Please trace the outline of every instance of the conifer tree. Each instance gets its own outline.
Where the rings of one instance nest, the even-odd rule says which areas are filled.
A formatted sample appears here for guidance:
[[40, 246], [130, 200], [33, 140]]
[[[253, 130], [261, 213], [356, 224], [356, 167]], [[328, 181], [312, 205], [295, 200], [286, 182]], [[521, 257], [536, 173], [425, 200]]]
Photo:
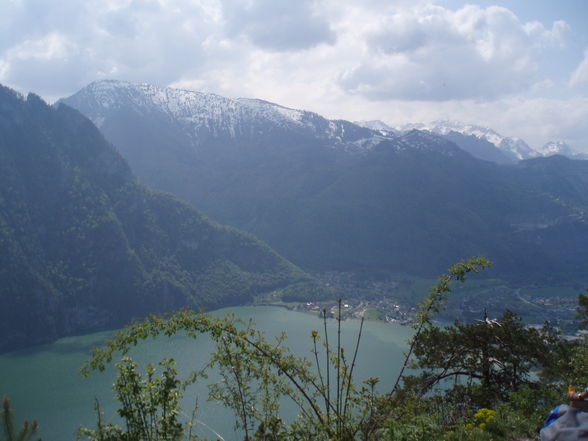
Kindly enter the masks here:
[[[33, 420], [32, 423], [27, 420], [24, 421], [19, 432], [16, 431], [14, 425], [12, 416], [13, 412], [10, 401], [7, 397], [3, 397], [2, 410], [0, 411], [3, 436], [0, 441], [30, 441], [38, 429], [38, 425], [37, 421]], [[40, 437], [37, 441], [41, 441]]]

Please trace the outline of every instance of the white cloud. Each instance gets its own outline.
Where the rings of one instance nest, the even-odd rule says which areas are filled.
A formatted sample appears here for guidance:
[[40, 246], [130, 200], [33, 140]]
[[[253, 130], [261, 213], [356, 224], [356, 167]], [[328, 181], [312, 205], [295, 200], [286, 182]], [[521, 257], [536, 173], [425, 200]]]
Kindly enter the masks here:
[[9, 67], [9, 64], [5, 61], [0, 59], [0, 79], [5, 77], [7, 75]]
[[33, 90], [46, 96], [53, 97], [72, 92], [93, 80], [115, 75], [119, 78], [134, 81], [143, 81], [166, 85], [189, 73], [194, 75], [205, 66], [204, 46], [207, 39], [219, 25], [215, 23], [214, 8], [206, 8], [191, 0], [177, 0], [173, 2], [150, 0], [105, 1], [101, 0], [62, 0], [58, 2], [47, 2], [43, 0], [23, 0], [12, 4], [3, 3], [0, 12], [12, 17], [10, 23], [0, 29], [0, 61], [4, 68], [0, 80], [21, 89]]
[[564, 20], [556, 20], [553, 24], [551, 30], [546, 29], [542, 24], [536, 21], [525, 23], [523, 26], [527, 35], [539, 44], [546, 46], [555, 46], [563, 48], [567, 46], [571, 35], [571, 27]]
[[6, 54], [8, 59], [27, 60], [37, 59], [38, 60], [62, 60], [66, 59], [77, 52], [76, 46], [64, 36], [56, 32], [53, 32], [35, 40], [27, 40], [9, 49]]
[[398, 125], [411, 122], [429, 122], [441, 119], [454, 119], [492, 128], [506, 136], [514, 136], [522, 138], [532, 147], [537, 148], [552, 140], [562, 140], [576, 148], [588, 153], [588, 134], [586, 130], [586, 121], [588, 121], [588, 97], [577, 97], [570, 99], [559, 99], [537, 98], [530, 99], [506, 98], [483, 103], [472, 100], [456, 100], [423, 104], [415, 101], [395, 101], [392, 106], [389, 102], [379, 104], [375, 107], [366, 107], [366, 111], [375, 112], [371, 114], [364, 113], [368, 119], [378, 119], [376, 115], [381, 115], [380, 119], [391, 125]]
[[[40, 0], [22, 0], [18, 2], [0, 2], [0, 20], [0, 59], [5, 67], [0, 80], [21, 88], [32, 88], [43, 94], [68, 93], [97, 78], [116, 76], [125, 80], [153, 82], [162, 85], [187, 81], [214, 89], [216, 81], [220, 90], [241, 90], [240, 94], [268, 94], [267, 84], [275, 84], [276, 97], [288, 96], [280, 87], [306, 84], [306, 95], [321, 95], [310, 88], [321, 86], [332, 93], [331, 81], [343, 89], [344, 94], [352, 93], [371, 100], [407, 99], [412, 100], [491, 99], [520, 92], [545, 79], [536, 77], [537, 60], [542, 48], [565, 43], [568, 26], [562, 21], [554, 22], [550, 30], [537, 22], [523, 23], [506, 8], [468, 6], [454, 11], [423, 0], [347, 0], [197, 0], [62, 0], [55, 2]], [[42, 78], [44, 69], [61, 74], [51, 92], [48, 78]]]
[[494, 6], [485, 9], [471, 5], [455, 11], [438, 6], [427, 4], [418, 8], [402, 9], [380, 21], [377, 29], [367, 36], [370, 48], [356, 65], [345, 72], [341, 79], [341, 85], [347, 90], [375, 100], [404, 99], [429, 100], [472, 99], [492, 99], [524, 91], [537, 81], [538, 60], [541, 50], [548, 46], [564, 44], [568, 27], [563, 21], [555, 22], [550, 31], [538, 22], [523, 23], [508, 9]]
[[588, 83], [588, 49], [586, 49], [584, 53], [584, 57], [576, 69], [572, 74], [569, 83], [570, 87], [575, 87], [583, 83]]
[[272, 51], [292, 51], [314, 47], [322, 43], [333, 44], [336, 38], [325, 17], [318, 14], [314, 7], [315, 2], [311, 0], [221, 0], [227, 35], [231, 37], [242, 35], [246, 37], [256, 46]]
[[[508, 8], [468, 6], [456, 10], [436, 5], [434, 0], [66, 0], [54, 1], [38, 0], [0, 1], [0, 81], [25, 92], [31, 90], [51, 100], [72, 93], [95, 79], [112, 78], [189, 88], [234, 97], [241, 96], [258, 97], [292, 107], [309, 109], [330, 117], [350, 119], [380, 119], [390, 122], [426, 121], [442, 118], [463, 119], [486, 125], [494, 125], [508, 135], [528, 137], [531, 144], [554, 138], [579, 139], [586, 106], [583, 100], [536, 101], [543, 96], [557, 96], [561, 82], [539, 71], [545, 53], [559, 54], [570, 40], [570, 27], [562, 20], [550, 23], [524, 22]], [[577, 93], [588, 80], [588, 53], [568, 82], [567, 93]], [[557, 137], [556, 123], [564, 127]], [[552, 72], [565, 67], [552, 65]]]
[[[569, 99], [557, 99], [539, 98], [526, 100], [516, 99], [510, 99], [502, 101], [495, 107], [490, 106], [485, 112], [487, 121], [498, 128], [503, 128], [504, 131], [512, 136], [519, 136], [526, 140], [531, 146], [538, 147], [542, 146], [545, 142], [553, 140], [563, 140], [579, 150], [588, 152], [588, 134], [586, 130], [586, 121], [588, 121], [588, 97], [576, 97]], [[482, 109], [478, 109], [476, 113], [480, 114]]]

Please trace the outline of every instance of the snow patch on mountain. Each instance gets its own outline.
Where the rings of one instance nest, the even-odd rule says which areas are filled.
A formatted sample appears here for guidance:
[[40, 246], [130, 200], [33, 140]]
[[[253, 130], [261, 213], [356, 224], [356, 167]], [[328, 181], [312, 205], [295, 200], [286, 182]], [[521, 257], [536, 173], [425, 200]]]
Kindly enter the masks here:
[[490, 128], [456, 121], [439, 120], [426, 124], [422, 123], [408, 124], [396, 127], [397, 130], [406, 131], [413, 129], [424, 130], [443, 135], [445, 135], [453, 131], [467, 135], [472, 135], [478, 138], [486, 140], [494, 145], [500, 150], [504, 152], [518, 160], [527, 159], [541, 156], [541, 154], [530, 147], [522, 139], [515, 137], [507, 137], [500, 134]]
[[141, 115], [151, 114], [162, 115], [177, 124], [196, 141], [205, 136], [228, 136], [235, 138], [242, 135], [255, 136], [266, 131], [285, 129], [302, 135], [329, 141], [333, 147], [349, 152], [360, 153], [371, 149], [381, 141], [383, 136], [380, 132], [363, 128], [343, 120], [328, 120], [315, 113], [286, 107], [259, 99], [243, 98], [232, 99], [213, 94], [170, 88], [163, 88], [147, 84], [135, 84], [121, 81], [104, 80], [94, 82], [71, 97], [63, 100], [90, 115], [94, 123], [101, 126], [109, 115], [118, 108], [129, 108]]
[[378, 120], [361, 120], [359, 121], [353, 121], [356, 125], [380, 132], [384, 134], [394, 134], [398, 135], [399, 131], [387, 124], [382, 121]]
[[354, 121], [354, 123], [360, 126], [372, 129], [373, 130], [392, 130], [394, 129], [385, 123], [379, 120], [361, 120], [359, 121]]
[[142, 116], [164, 117], [194, 140], [195, 145], [213, 137], [230, 137], [237, 140], [242, 136], [253, 137], [283, 129], [285, 137], [293, 133], [325, 142], [331, 148], [351, 154], [363, 154], [371, 150], [384, 141], [395, 141], [387, 145], [397, 149], [435, 149], [445, 152], [446, 141], [434, 134], [413, 135], [400, 137], [396, 130], [380, 121], [371, 121], [358, 124], [343, 120], [329, 120], [315, 113], [286, 107], [259, 99], [245, 98], [231, 99], [214, 94], [170, 88], [163, 88], [148, 84], [140, 84], [111, 80], [95, 81], [74, 95], [63, 101], [79, 109], [100, 126], [118, 109], [130, 109]]
[[148, 84], [135, 84], [121, 81], [107, 80], [93, 82], [69, 99], [75, 99], [78, 94], [88, 102], [93, 102], [92, 109], [95, 113], [101, 113], [100, 108], [104, 109], [104, 113], [118, 107], [129, 106], [142, 113], [148, 111], [163, 112], [173, 119], [196, 122], [218, 122], [233, 120], [237, 117], [241, 119], [262, 118], [281, 123], [300, 123], [302, 111], [289, 109], [260, 100], [252, 99], [231, 99], [214, 94], [170, 88], [162, 88]]
[[300, 110], [293, 109], [285, 107], [259, 99], [243, 98], [238, 98], [236, 101], [258, 113], [258, 116], [262, 116], [267, 119], [276, 122], [293, 122], [297, 124], [303, 124], [302, 120], [305, 112]]
[[550, 141], [537, 150], [544, 156], [549, 156], [559, 154], [565, 155], [573, 153], [569, 145], [568, 145], [562, 141]]
[[[504, 136], [489, 128], [455, 121], [435, 121], [428, 124], [418, 123], [393, 127], [379, 120], [350, 122], [342, 120], [329, 120], [313, 112], [290, 108], [259, 99], [245, 98], [231, 99], [214, 94], [171, 88], [164, 88], [148, 84], [137, 84], [113, 80], [100, 80], [92, 83], [74, 95], [63, 101], [82, 111], [100, 128], [119, 109], [131, 109], [139, 115], [164, 117], [194, 140], [195, 145], [211, 137], [229, 137], [235, 140], [242, 136], [254, 137], [266, 133], [281, 131], [325, 141], [331, 148], [355, 154], [365, 153], [384, 141], [396, 139], [414, 129], [437, 135], [446, 135], [451, 132], [456, 132], [488, 141], [514, 160], [518, 160], [555, 154], [561, 154], [578, 159], [579, 155], [564, 143], [549, 143], [538, 151], [533, 150], [520, 138]], [[405, 137], [402, 148], [410, 148], [410, 143]], [[425, 148], [419, 141], [412, 148]], [[438, 146], [431, 137], [427, 142]]]
[[562, 155], [574, 159], [581, 159], [585, 160], [588, 159], [588, 154], [583, 153], [575, 151], [571, 146], [566, 143], [562, 141], [550, 141], [537, 150], [544, 156]]

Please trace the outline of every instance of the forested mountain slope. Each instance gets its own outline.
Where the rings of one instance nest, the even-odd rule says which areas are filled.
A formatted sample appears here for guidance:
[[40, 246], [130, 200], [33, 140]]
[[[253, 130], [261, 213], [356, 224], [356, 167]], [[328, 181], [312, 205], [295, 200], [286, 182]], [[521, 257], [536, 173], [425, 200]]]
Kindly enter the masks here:
[[129, 161], [136, 173], [151, 185], [189, 199], [212, 218], [248, 230], [298, 265], [317, 271], [403, 272], [432, 277], [460, 258], [483, 254], [496, 262], [491, 276], [521, 282], [585, 281], [588, 268], [588, 222], [586, 217], [588, 186], [588, 162], [556, 157], [531, 159], [513, 164], [498, 164], [473, 157], [448, 140], [432, 133], [415, 130], [400, 135], [355, 125], [345, 121], [331, 121], [313, 113], [288, 108], [258, 100], [230, 99], [208, 94], [112, 81], [93, 83], [65, 101], [91, 118]]
[[247, 302], [256, 293], [265, 292], [312, 279], [252, 236], [210, 221], [194, 208], [171, 195], [152, 191], [137, 181], [126, 162], [104, 138], [92, 123], [77, 111], [66, 106], [50, 107], [32, 93], [25, 99], [8, 88], [0, 87], [0, 257], [0, 350], [51, 340], [62, 335], [122, 324], [132, 318], [185, 306], [217, 307]]

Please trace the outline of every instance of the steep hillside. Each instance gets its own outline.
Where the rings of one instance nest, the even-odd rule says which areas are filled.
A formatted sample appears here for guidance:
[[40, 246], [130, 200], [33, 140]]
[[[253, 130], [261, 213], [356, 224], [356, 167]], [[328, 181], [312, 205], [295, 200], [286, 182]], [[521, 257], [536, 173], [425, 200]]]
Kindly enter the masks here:
[[32, 93], [25, 99], [9, 89], [0, 86], [0, 274], [0, 350], [46, 341], [65, 334], [118, 325], [151, 312], [160, 312], [186, 305], [216, 307], [247, 302], [255, 294], [310, 280], [308, 276], [251, 236], [211, 222], [192, 207], [168, 194], [154, 192], [136, 181], [126, 163], [89, 120], [67, 106], [52, 108]]
[[[551, 169], [558, 169], [559, 157], [544, 158], [538, 167], [534, 160], [504, 165], [478, 159], [437, 134], [415, 130], [401, 135], [379, 129], [363, 128], [348, 122], [330, 121], [313, 114], [253, 100], [231, 100], [198, 93], [113, 82], [94, 83], [64, 101], [81, 110], [99, 124], [105, 136], [121, 150], [139, 175], [151, 184], [191, 200], [213, 218], [243, 228], [268, 242], [291, 261], [313, 270], [339, 270], [372, 273], [391, 271], [430, 276], [440, 273], [454, 260], [476, 254], [486, 255], [497, 262], [492, 275], [518, 281], [554, 281], [585, 280], [588, 267], [588, 224], [585, 215], [587, 187], [588, 163], [574, 160], [558, 171], [569, 185], [555, 183]], [[509, 138], [502, 143], [521, 153], [525, 146]], [[478, 139], [489, 155], [503, 153]], [[179, 113], [178, 103], [186, 104]]]

